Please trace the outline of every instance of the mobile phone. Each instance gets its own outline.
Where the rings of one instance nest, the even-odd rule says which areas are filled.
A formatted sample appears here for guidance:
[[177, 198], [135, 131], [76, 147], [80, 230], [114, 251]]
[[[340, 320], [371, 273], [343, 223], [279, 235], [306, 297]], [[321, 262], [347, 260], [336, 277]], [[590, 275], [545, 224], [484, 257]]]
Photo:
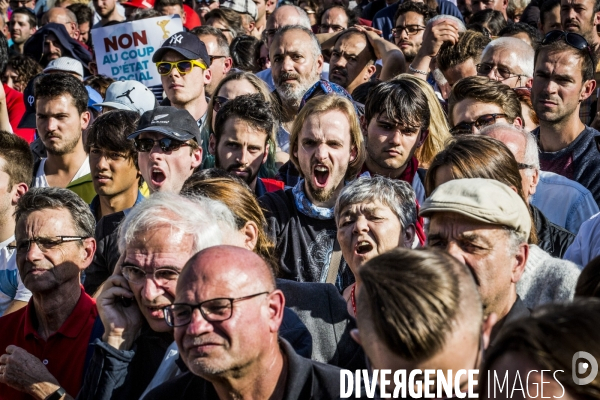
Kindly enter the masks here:
[[129, 307], [132, 305], [133, 299], [128, 297], [122, 296], [121, 296], [117, 298], [117, 302], [119, 303], [124, 307]]

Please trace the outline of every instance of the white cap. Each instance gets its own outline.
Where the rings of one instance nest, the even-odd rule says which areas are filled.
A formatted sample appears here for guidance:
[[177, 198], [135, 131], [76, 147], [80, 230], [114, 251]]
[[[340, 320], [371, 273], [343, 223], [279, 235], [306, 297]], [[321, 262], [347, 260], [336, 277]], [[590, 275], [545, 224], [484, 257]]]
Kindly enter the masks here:
[[79, 61], [72, 58], [66, 57], [61, 57], [51, 61], [43, 71], [45, 73], [53, 71], [58, 71], [77, 74], [83, 79], [84, 74], [83, 65]]
[[253, 0], [226, 0], [219, 6], [223, 8], [228, 8], [239, 13], [243, 13], [248, 14], [255, 20], [257, 19], [258, 11], [256, 5]]
[[135, 111], [141, 115], [145, 112], [154, 109], [157, 105], [156, 99], [152, 91], [140, 82], [131, 80], [113, 82], [107, 89], [104, 101], [95, 105], [100, 106], [106, 106], [121, 110]]

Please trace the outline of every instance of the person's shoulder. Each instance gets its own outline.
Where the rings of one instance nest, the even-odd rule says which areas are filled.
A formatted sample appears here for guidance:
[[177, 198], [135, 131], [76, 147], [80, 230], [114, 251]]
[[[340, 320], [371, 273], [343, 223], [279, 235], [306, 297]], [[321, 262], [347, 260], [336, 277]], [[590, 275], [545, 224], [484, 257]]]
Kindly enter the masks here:
[[275, 213], [284, 209], [288, 209], [293, 203], [293, 195], [291, 187], [290, 189], [279, 190], [267, 193], [262, 196], [258, 199], [259, 203], [270, 211]]
[[[25, 306], [16, 311], [6, 315], [0, 316], [0, 331], [5, 332], [5, 333], [10, 331], [16, 333], [18, 328], [19, 330], [24, 323], [24, 319], [27, 311], [30, 307]], [[2, 334], [4, 335], [0, 335], [0, 346], [13, 335], [6, 335]], [[4, 328], [1, 327], [6, 327], [6, 331]]]

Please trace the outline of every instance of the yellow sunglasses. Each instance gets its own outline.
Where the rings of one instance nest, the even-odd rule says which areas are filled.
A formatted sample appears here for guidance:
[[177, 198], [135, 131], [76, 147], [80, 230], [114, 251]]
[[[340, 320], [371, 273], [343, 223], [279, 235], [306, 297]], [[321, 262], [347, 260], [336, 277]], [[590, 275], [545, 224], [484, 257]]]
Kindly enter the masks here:
[[192, 68], [196, 66], [206, 71], [207, 66], [202, 62], [195, 60], [181, 60], [174, 62], [162, 61], [156, 63], [157, 69], [160, 75], [165, 75], [169, 74], [172, 70], [173, 66], [175, 66], [179, 72], [179, 73], [184, 74], [191, 72]]

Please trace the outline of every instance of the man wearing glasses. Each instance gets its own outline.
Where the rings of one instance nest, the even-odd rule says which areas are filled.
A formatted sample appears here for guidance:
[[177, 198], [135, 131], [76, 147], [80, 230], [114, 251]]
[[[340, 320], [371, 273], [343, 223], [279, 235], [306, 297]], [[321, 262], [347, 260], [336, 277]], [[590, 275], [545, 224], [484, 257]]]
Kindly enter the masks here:
[[319, 363], [299, 356], [288, 342], [279, 336], [278, 332], [283, 320], [285, 299], [282, 292], [276, 288], [272, 270], [260, 257], [246, 249], [227, 246], [216, 246], [201, 251], [189, 260], [178, 281], [175, 302], [165, 310], [165, 321], [174, 328], [174, 335], [182, 359], [192, 374], [184, 374], [156, 388], [145, 396], [144, 400], [173, 399], [188, 399], [247, 398], [270, 399], [295, 398], [331, 399], [339, 397], [340, 385], [340, 368]]
[[481, 61], [476, 66], [478, 76], [486, 76], [491, 79], [501, 82], [512, 88], [523, 87], [531, 87], [533, 75], [534, 51], [532, 47], [522, 40], [511, 37], [501, 37], [490, 42], [483, 51]]
[[523, 127], [523, 121], [521, 105], [516, 93], [508, 86], [485, 77], [475, 76], [465, 78], [457, 82], [453, 87], [448, 100], [448, 114], [451, 127], [450, 134], [455, 135], [476, 133], [485, 126], [501, 122], [512, 124], [518, 127]]
[[411, 1], [406, 1], [399, 6], [394, 18], [395, 26], [392, 32], [394, 42], [404, 54], [407, 63], [411, 63], [415, 58], [422, 44], [425, 29], [428, 22], [435, 14], [423, 3], [418, 3]]
[[87, 204], [70, 190], [59, 188], [33, 188], [21, 197], [17, 204], [15, 215], [16, 222], [15, 239], [16, 263], [24, 285], [32, 292], [32, 297], [27, 306], [13, 313], [0, 318], [0, 350], [3, 354], [0, 358], [0, 399], [14, 400], [35, 398], [55, 400], [62, 399], [66, 392], [74, 397], [81, 387], [88, 361], [86, 355], [91, 342], [101, 334], [95, 330], [98, 313], [95, 301], [85, 293], [80, 283], [80, 275], [91, 263], [96, 247], [94, 232], [95, 220]]
[[185, 181], [201, 163], [202, 157], [202, 149], [199, 143], [200, 132], [196, 123], [188, 111], [166, 106], [159, 106], [153, 110], [145, 112], [138, 123], [137, 130], [127, 138], [134, 139], [135, 147], [138, 153], [138, 166], [143, 177], [148, 186], [151, 193], [160, 192], [168, 192], [179, 193]]
[[205, 92], [205, 86], [211, 83], [212, 74], [209, 68], [211, 60], [204, 43], [194, 34], [187, 32], [178, 32], [168, 38], [154, 54], [152, 60], [156, 65], [161, 78], [162, 85], [171, 106], [188, 111], [197, 122], [201, 129], [205, 121], [208, 104]]
[[214, 91], [221, 81], [233, 67], [233, 61], [231, 57], [229, 45], [226, 37], [220, 30], [212, 26], [204, 25], [193, 29], [191, 33], [195, 34], [205, 45], [209, 56], [210, 62], [209, 70], [211, 71], [211, 81], [205, 87], [205, 92], [206, 96], [212, 96]]
[[338, 5], [335, 5], [324, 11], [319, 22], [320, 22], [318, 33], [333, 33], [342, 31], [358, 23], [354, 12]]

